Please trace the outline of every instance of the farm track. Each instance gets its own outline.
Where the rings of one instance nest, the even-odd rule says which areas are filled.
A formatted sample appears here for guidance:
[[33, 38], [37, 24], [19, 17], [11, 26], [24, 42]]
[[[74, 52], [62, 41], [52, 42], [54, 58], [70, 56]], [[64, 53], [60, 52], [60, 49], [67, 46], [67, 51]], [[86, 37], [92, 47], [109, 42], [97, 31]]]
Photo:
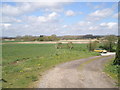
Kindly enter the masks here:
[[[55, 43], [60, 42], [65, 43], [72, 42], [76, 44], [85, 44], [90, 42], [89, 38], [88, 40], [67, 40], [53, 41], [44, 41], [38, 42], [40, 41], [36, 41], [26, 42], [28, 41], [24, 42], [5, 42], [7, 43], [3, 42], [5, 43], [0, 43], [1, 44], [57, 44]], [[92, 41], [96, 41], [96, 39], [92, 39], [94, 40], [90, 40]]]
[[62, 64], [59, 65], [55, 67], [51, 70], [50, 70], [44, 74], [40, 80], [37, 85], [37, 87], [42, 88], [115, 88], [116, 86], [115, 81], [114, 81], [103, 72], [103, 68], [104, 68], [103, 66], [105, 62], [106, 62], [114, 56], [100, 57], [102, 56], [95, 56], [93, 57], [72, 61]]
[[[58, 42], [11, 42], [9, 43], [1, 43], [4, 44], [56, 44]], [[88, 42], [72, 42], [75, 44], [86, 44], [90, 42]], [[67, 42], [61, 42], [64, 43], [69, 43]]]

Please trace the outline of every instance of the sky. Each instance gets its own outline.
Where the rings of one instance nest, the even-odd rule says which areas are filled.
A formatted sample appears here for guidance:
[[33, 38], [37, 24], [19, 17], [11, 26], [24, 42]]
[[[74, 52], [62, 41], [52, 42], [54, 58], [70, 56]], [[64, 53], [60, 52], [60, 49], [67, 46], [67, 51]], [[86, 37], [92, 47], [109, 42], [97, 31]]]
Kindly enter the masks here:
[[2, 13], [0, 16], [2, 20], [0, 20], [1, 21], [0, 28], [2, 28], [2, 36], [7, 36], [11, 37], [18, 36], [31, 35], [35, 36], [44, 35], [50, 35], [55, 34], [59, 36], [66, 35], [84, 35], [88, 34], [99, 35], [108, 35], [112, 34], [117, 35], [118, 33], [118, 3], [116, 2], [3, 2], [1, 5], [0, 9]]

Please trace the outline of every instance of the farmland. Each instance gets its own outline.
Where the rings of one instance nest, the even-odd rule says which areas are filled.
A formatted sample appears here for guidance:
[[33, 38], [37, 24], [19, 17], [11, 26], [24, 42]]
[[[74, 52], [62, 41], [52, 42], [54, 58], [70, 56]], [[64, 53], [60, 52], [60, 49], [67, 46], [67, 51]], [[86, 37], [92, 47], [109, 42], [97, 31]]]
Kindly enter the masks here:
[[87, 49], [87, 44], [73, 44], [74, 48], [72, 49], [71, 50], [66, 47], [66, 44], [62, 45], [65, 46], [61, 49], [57, 49], [55, 48], [55, 44], [3, 44], [2, 47], [2, 62], [3, 66], [2, 70], [3, 78], [6, 82], [3, 82], [3, 87], [6, 88], [24, 88], [28, 87], [33, 83], [36, 81], [38, 81], [43, 72], [51, 68], [60, 63], [61, 63], [65, 62], [82, 58], [84, 58], [92, 56], [98, 55], [98, 53], [90, 52]]
[[70, 42], [78, 44], [86, 44], [90, 42], [90, 41], [94, 42], [95, 41], [99, 41], [96, 39], [80, 39], [78, 40], [66, 40], [52, 41], [2, 41], [2, 44], [55, 44], [57, 42], [65, 43]]

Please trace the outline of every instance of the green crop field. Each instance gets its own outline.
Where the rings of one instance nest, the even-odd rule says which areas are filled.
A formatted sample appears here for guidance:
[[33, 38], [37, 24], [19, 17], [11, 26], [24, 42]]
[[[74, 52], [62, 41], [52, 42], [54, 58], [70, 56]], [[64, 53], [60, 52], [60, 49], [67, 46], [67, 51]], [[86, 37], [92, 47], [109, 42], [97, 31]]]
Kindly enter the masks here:
[[98, 55], [98, 53], [91, 52], [87, 51], [87, 45], [85, 44], [74, 44], [74, 48], [71, 50], [67, 48], [65, 44], [64, 43], [64, 47], [61, 49], [57, 49], [55, 48], [55, 44], [3, 44], [2, 47], [2, 59], [3, 69], [2, 67], [3, 80], [6, 80], [4, 81], [3, 82], [3, 88], [24, 88], [29, 87], [33, 83], [38, 80], [43, 72], [53, 67], [58, 64], [69, 61], [79, 59], [88, 57]]

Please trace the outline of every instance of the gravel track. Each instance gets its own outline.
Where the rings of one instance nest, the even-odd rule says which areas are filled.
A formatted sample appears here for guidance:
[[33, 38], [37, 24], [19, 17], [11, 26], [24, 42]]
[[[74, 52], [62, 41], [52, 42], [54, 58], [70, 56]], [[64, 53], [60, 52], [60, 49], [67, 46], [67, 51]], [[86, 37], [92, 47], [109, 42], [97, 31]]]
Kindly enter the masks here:
[[[106, 63], [109, 59], [113, 57], [113, 56], [102, 57], [100, 56], [95, 56], [93, 57], [72, 61], [58, 65], [44, 74], [40, 80], [40, 82], [39, 82], [37, 87], [40, 88], [115, 88], [116, 86], [115, 87], [115, 82], [103, 72], [103, 67], [104, 63]], [[94, 60], [92, 61], [88, 63], [85, 62], [87, 62], [91, 60], [92, 60], [92, 59]], [[81, 65], [84, 68], [80, 69]], [[98, 60], [95, 60], [93, 59], [97, 59]]]

